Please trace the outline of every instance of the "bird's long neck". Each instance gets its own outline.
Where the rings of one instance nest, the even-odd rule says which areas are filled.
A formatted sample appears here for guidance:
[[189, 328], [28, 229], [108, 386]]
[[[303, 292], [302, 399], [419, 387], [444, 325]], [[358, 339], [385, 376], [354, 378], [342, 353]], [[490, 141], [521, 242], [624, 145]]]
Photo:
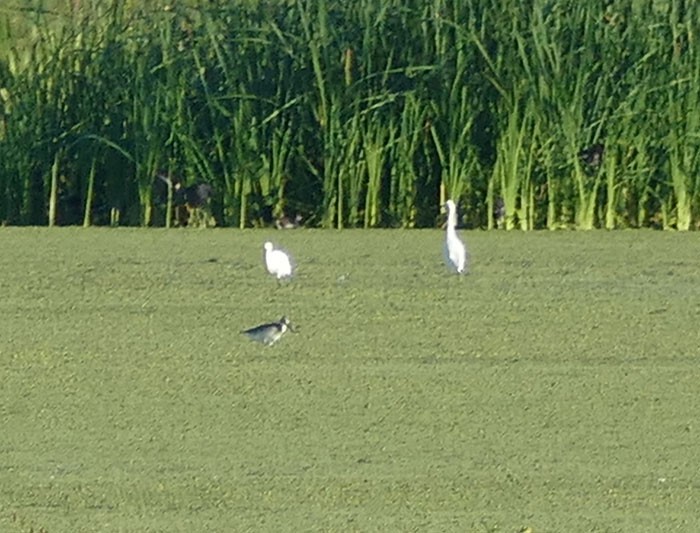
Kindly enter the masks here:
[[449, 210], [448, 212], [447, 227], [447, 231], [450, 232], [454, 232], [457, 224], [457, 218], [456, 214], [454, 210]]

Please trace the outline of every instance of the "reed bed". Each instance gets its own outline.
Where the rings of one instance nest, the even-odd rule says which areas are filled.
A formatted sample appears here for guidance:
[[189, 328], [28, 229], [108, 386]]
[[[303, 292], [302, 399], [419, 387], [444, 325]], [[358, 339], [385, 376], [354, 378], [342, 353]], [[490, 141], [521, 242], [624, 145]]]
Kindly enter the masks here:
[[220, 226], [248, 227], [267, 224], [284, 213], [302, 213], [308, 224], [323, 227], [431, 227], [439, 223], [440, 204], [449, 196], [459, 201], [463, 226], [495, 228], [494, 205], [503, 201], [506, 229], [648, 227], [694, 229], [700, 220], [698, 140], [700, 55], [695, 38], [700, 22], [700, 5], [680, 0], [624, 0], [619, 3], [533, 0], [377, 1], [308, 0], [149, 2], [81, 0], [65, 4], [39, 0], [5, 5], [0, 11], [0, 219], [6, 224], [170, 225], [169, 203], [154, 192], [157, 172], [167, 172], [188, 185], [203, 181], [213, 186], [212, 214]]

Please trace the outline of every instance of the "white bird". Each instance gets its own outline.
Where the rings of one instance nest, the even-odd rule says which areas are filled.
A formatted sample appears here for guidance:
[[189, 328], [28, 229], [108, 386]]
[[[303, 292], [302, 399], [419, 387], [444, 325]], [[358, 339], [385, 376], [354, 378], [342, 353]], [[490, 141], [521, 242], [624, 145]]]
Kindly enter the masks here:
[[268, 272], [279, 280], [292, 276], [292, 266], [290, 258], [285, 252], [279, 249], [275, 249], [272, 243], [268, 241], [264, 243], [265, 257], [265, 265]]
[[267, 323], [242, 331], [242, 333], [246, 335], [251, 339], [269, 346], [272, 345], [276, 342], [288, 331], [295, 331], [287, 317], [283, 317], [277, 322]]
[[467, 266], [467, 254], [465, 246], [456, 233], [457, 217], [455, 202], [451, 200], [447, 200], [445, 204], [448, 216], [446, 230], [446, 238], [444, 248], [445, 259], [448, 267], [459, 274], [465, 273]]

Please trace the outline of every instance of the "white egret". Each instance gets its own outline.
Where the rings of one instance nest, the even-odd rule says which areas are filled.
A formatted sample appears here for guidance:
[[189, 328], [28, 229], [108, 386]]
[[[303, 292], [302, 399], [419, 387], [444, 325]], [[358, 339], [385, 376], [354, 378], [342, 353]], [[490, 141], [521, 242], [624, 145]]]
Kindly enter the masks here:
[[264, 243], [265, 257], [265, 265], [268, 272], [279, 280], [292, 276], [292, 266], [290, 258], [285, 252], [279, 249], [275, 249], [272, 243], [268, 241]]
[[444, 247], [445, 259], [448, 267], [459, 274], [465, 273], [467, 268], [467, 254], [465, 246], [458, 236], [456, 231], [457, 219], [456, 206], [453, 200], [447, 200], [445, 204], [448, 216], [446, 230], [446, 238]]
[[240, 332], [246, 335], [251, 339], [269, 346], [272, 345], [276, 342], [288, 331], [294, 331], [292, 325], [288, 319], [284, 316], [277, 322], [267, 323]]

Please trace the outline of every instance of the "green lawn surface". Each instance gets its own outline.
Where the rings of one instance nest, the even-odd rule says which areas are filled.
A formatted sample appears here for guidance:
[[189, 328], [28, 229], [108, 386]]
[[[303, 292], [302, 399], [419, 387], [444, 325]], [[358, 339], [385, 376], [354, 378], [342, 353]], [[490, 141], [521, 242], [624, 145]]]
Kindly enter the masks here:
[[[442, 260], [443, 232], [436, 230], [208, 230], [0, 228], [0, 302], [0, 531], [9, 533], [302, 531], [609, 532], [700, 532], [700, 333], [700, 234], [645, 231], [593, 232], [460, 232], [473, 258], [469, 276], [450, 275]], [[264, 271], [262, 244], [267, 238], [289, 251], [298, 267], [293, 280], [280, 285]], [[299, 329], [270, 348], [250, 341], [240, 330], [287, 315]]]

